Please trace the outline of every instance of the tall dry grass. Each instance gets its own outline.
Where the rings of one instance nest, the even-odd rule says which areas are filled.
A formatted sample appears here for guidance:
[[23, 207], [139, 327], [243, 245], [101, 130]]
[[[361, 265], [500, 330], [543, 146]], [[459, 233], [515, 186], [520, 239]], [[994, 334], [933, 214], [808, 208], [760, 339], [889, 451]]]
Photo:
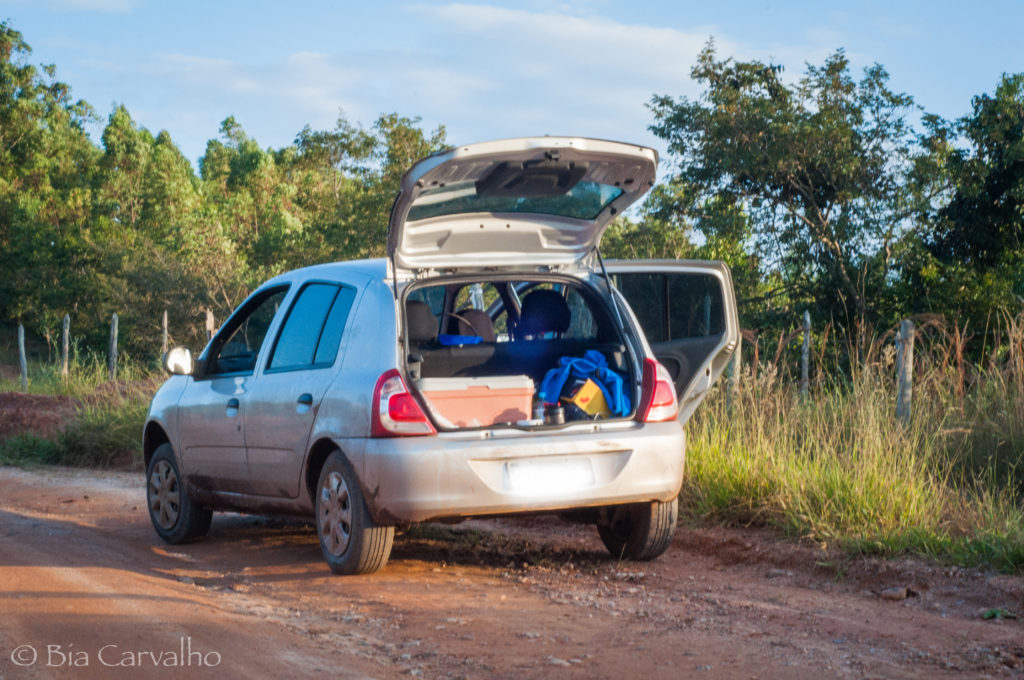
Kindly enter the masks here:
[[895, 417], [894, 349], [887, 333], [863, 345], [863, 360], [843, 379], [819, 370], [805, 398], [789, 375], [780, 378], [781, 348], [770, 363], [749, 367], [734, 388], [722, 383], [690, 422], [684, 505], [693, 518], [740, 524], [772, 524], [798, 535], [853, 551], [889, 554], [919, 553], [957, 564], [989, 564], [1008, 571], [1024, 571], [1024, 511], [1020, 465], [1024, 457], [1024, 316], [1002, 320], [998, 343], [973, 362], [965, 354], [969, 333], [955, 325], [951, 330], [934, 319], [921, 324], [916, 353], [913, 413], [906, 424]]

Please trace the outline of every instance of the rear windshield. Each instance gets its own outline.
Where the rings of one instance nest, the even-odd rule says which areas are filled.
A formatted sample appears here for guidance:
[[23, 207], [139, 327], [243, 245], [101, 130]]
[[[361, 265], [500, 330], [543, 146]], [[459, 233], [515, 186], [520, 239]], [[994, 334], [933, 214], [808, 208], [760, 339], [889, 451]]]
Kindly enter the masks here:
[[482, 196], [477, 193], [476, 181], [451, 183], [423, 190], [411, 206], [407, 219], [411, 222], [440, 216], [464, 213], [523, 213], [544, 214], [570, 218], [588, 220], [596, 218], [604, 208], [624, 192], [619, 187], [594, 182], [580, 181], [564, 194], [534, 197], [496, 196]]

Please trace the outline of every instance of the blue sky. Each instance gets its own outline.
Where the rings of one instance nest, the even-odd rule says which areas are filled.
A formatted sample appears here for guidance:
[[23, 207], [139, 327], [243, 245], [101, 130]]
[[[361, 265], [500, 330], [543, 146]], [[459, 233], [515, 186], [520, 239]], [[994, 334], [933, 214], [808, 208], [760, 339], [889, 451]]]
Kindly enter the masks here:
[[124, 103], [137, 122], [155, 132], [166, 128], [188, 158], [196, 162], [224, 118], [232, 114], [262, 146], [287, 146], [306, 123], [317, 129], [331, 128], [341, 108], [350, 120], [368, 126], [385, 111], [421, 118], [425, 128], [445, 124], [452, 144], [535, 134], [569, 134], [608, 138], [664, 147], [647, 129], [652, 119], [644, 104], [655, 94], [695, 96], [699, 91], [688, 75], [696, 55], [711, 36], [720, 55], [782, 63], [789, 78], [798, 78], [807, 62], [818, 64], [839, 47], [845, 49], [856, 72], [877, 61], [888, 69], [892, 88], [911, 94], [925, 110], [952, 118], [969, 112], [972, 95], [993, 91], [1002, 74], [1024, 71], [1024, 2], [848, 2], [708, 1], [521, 0], [517, 2], [255, 2], [107, 0], [8, 0], [0, 12], [33, 48], [32, 63], [56, 63], [59, 79], [71, 84], [74, 97], [87, 99], [105, 120], [115, 103]]

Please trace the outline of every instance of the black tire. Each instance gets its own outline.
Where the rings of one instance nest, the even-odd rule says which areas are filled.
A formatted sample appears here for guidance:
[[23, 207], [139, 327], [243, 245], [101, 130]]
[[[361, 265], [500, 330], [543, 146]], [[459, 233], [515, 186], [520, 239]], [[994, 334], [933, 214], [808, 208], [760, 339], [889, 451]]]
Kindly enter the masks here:
[[151, 521], [158, 535], [165, 541], [171, 544], [178, 544], [198, 540], [208, 533], [212, 518], [212, 511], [197, 504], [189, 495], [185, 487], [170, 444], [166, 443], [157, 448], [147, 467], [147, 504]]
[[613, 506], [602, 509], [601, 516], [597, 523], [597, 527], [600, 537], [612, 556], [621, 559], [644, 561], [655, 559], [664, 553], [670, 545], [676, 529], [678, 516], [678, 499], [674, 498], [671, 502], [658, 502]]
[[317, 484], [315, 506], [317, 531], [323, 556], [328, 565], [334, 573], [346, 575], [366, 574], [378, 571], [385, 566], [390, 555], [394, 536], [394, 526], [381, 526], [375, 522], [367, 509], [359, 483], [348, 461], [340, 451], [334, 451], [325, 461]]

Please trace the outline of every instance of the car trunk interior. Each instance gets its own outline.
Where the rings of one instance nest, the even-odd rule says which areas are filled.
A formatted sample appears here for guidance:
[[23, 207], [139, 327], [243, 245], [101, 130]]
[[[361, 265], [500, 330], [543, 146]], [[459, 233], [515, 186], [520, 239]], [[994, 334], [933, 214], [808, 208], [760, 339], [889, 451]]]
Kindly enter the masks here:
[[[624, 338], [614, 314], [596, 291], [578, 280], [565, 278], [490, 279], [417, 283], [405, 296], [405, 314], [408, 375], [436, 424], [443, 430], [504, 425], [535, 427], [558, 425], [564, 422], [629, 417], [635, 405], [640, 377], [634, 371]], [[542, 389], [550, 372], [572, 362], [573, 370], [563, 371], [564, 384], [550, 378], [547, 391]], [[595, 367], [589, 378], [580, 376]]]

